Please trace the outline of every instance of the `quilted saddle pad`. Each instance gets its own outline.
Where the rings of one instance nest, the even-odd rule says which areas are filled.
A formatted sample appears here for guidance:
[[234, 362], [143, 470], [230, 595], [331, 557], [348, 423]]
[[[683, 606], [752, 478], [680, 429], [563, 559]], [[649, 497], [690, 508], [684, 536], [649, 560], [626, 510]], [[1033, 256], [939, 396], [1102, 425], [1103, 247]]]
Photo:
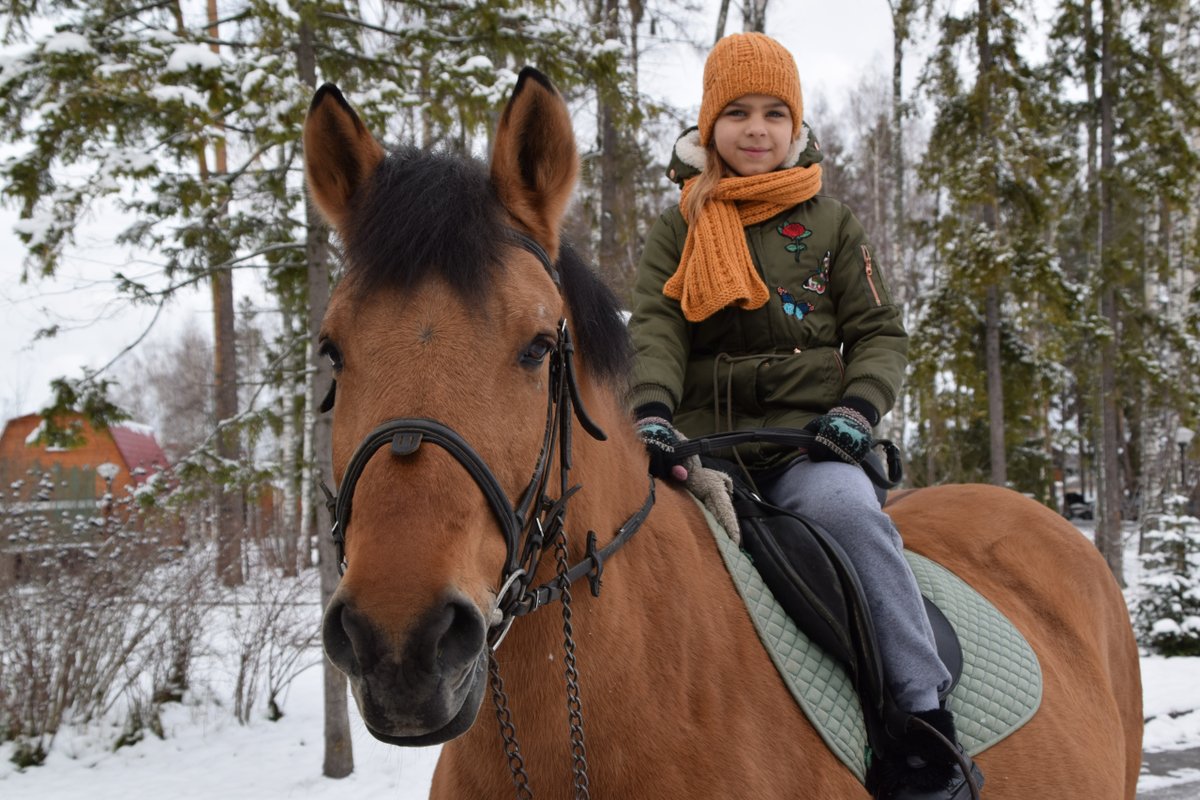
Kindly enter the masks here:
[[[962, 645], [964, 664], [961, 679], [948, 698], [948, 708], [953, 712], [962, 747], [974, 756], [1011, 734], [1032, 717], [1042, 701], [1042, 678], [1040, 666], [1031, 646], [1007, 618], [970, 586], [944, 567], [913, 552], [905, 552], [922, 592], [940, 608], [953, 625]], [[846, 671], [800, 631], [771, 595], [749, 558], [699, 502], [734, 584], [746, 604], [755, 628], [791, 693], [827, 745], [860, 780], [865, 782], [867, 739], [859, 698]]]

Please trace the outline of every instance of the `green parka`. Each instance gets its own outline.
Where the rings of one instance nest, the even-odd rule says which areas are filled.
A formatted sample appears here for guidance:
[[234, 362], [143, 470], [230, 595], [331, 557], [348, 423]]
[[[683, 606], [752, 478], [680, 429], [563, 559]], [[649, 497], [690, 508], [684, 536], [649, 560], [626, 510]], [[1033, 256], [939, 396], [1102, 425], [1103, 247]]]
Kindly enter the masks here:
[[[662, 287], [678, 268], [688, 229], [677, 204], [664, 212], [650, 231], [636, 277], [630, 330], [636, 350], [629, 404], [635, 410], [651, 402], [663, 403], [673, 411], [674, 425], [687, 437], [722, 431], [769, 427], [800, 428], [850, 395], [866, 401], [883, 415], [890, 410], [904, 378], [908, 337], [861, 224], [847, 207], [831, 197], [818, 195], [771, 219], [745, 228], [750, 254], [772, 297], [765, 306], [754, 310], [727, 308], [696, 324], [686, 321], [678, 301], [662, 295]], [[680, 184], [703, 166], [703, 153], [693, 128], [678, 140], [668, 175]], [[750, 469], [765, 469], [790, 459], [790, 452], [768, 446], [749, 445], [738, 450]], [[814, 163], [822, 158], [814, 136], [796, 163]]]

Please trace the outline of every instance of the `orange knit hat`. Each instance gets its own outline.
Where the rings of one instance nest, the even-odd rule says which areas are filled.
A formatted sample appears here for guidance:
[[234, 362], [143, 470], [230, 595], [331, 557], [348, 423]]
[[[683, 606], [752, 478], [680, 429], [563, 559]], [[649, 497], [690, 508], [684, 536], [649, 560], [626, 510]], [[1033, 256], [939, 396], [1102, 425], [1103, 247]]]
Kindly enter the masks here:
[[728, 35], [718, 41], [707, 58], [703, 76], [703, 96], [699, 116], [699, 129], [702, 146], [708, 146], [718, 116], [729, 102], [746, 95], [758, 94], [776, 97], [784, 101], [792, 112], [793, 140], [799, 135], [803, 116], [803, 101], [797, 66], [790, 52], [775, 40], [761, 33], [751, 32]]

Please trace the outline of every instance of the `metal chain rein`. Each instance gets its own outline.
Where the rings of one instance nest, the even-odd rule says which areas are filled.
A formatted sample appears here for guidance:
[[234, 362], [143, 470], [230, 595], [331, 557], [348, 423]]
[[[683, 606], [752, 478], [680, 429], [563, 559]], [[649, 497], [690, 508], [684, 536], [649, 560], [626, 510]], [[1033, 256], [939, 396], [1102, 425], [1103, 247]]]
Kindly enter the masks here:
[[493, 702], [496, 708], [496, 716], [499, 723], [505, 756], [511, 773], [516, 794], [517, 800], [533, 800], [534, 796], [529, 784], [529, 779], [524, 764], [511, 715], [508, 699], [500, 673], [498, 663], [492, 650], [489, 654], [489, 675], [492, 692]]
[[562, 592], [563, 624], [564, 674], [567, 691], [567, 701], [573, 768], [575, 800], [589, 800], [589, 781], [580, 692], [572, 622], [570, 581], [567, 575], [568, 565], [565, 526], [556, 541], [560, 586]]

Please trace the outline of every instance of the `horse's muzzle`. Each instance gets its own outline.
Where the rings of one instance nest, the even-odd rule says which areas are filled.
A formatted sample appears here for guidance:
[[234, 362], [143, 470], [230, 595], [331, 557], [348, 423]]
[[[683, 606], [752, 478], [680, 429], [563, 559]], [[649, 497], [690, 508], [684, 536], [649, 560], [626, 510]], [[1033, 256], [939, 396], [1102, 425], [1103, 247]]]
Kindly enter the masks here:
[[325, 613], [322, 633], [326, 653], [332, 663], [347, 675], [363, 720], [372, 734], [383, 741], [401, 745], [421, 746], [447, 741], [466, 731], [475, 720], [486, 683], [486, 622], [477, 607], [466, 598], [454, 592], [427, 613], [408, 631], [392, 630], [385, 621], [365, 614], [339, 592], [331, 601]]

